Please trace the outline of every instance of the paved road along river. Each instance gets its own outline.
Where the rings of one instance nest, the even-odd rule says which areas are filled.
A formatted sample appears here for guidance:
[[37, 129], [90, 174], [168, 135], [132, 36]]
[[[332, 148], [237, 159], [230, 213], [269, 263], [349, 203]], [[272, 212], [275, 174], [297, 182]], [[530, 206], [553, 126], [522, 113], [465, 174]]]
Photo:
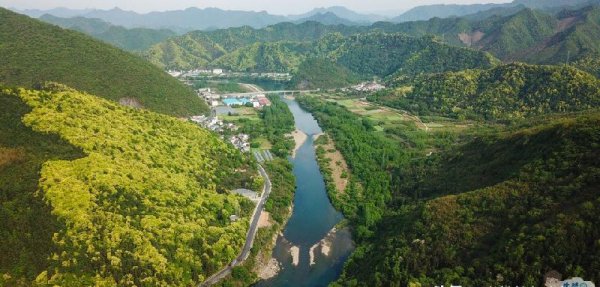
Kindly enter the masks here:
[[[326, 286], [340, 275], [344, 263], [353, 249], [353, 246], [350, 233], [346, 230], [338, 231], [328, 236], [333, 227], [343, 219], [342, 215], [333, 208], [327, 196], [324, 182], [317, 163], [313, 141], [313, 136], [322, 132], [318, 124], [311, 114], [301, 109], [295, 101], [285, 99], [295, 117], [296, 127], [308, 135], [308, 139], [298, 150], [295, 158], [291, 159], [293, 164], [297, 187], [294, 202], [294, 209], [291, 217], [285, 228], [283, 236], [278, 238], [273, 255], [281, 264], [282, 269], [276, 277], [259, 283], [255, 286]], [[314, 264], [310, 265], [310, 248], [323, 241], [326, 236], [327, 245], [331, 246], [327, 256], [318, 248], [314, 249]], [[298, 247], [300, 252], [298, 266], [293, 265], [290, 250], [292, 246]]]

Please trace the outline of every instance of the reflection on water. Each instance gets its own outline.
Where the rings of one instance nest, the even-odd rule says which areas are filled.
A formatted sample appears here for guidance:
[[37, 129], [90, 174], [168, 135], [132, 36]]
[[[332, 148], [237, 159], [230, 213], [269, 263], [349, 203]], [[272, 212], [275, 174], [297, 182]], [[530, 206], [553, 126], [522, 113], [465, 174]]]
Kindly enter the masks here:
[[[324, 181], [319, 169], [316, 159], [313, 136], [322, 132], [316, 121], [311, 114], [301, 109], [295, 101], [285, 100], [295, 117], [296, 127], [308, 135], [308, 138], [296, 153], [296, 157], [291, 160], [293, 164], [297, 187], [295, 196], [293, 213], [283, 233], [278, 239], [272, 256], [280, 262], [282, 268], [277, 276], [269, 280], [260, 282], [255, 286], [326, 286], [340, 275], [343, 265], [353, 248], [351, 236], [349, 230], [343, 229], [332, 232], [333, 227], [343, 219], [342, 215], [333, 208], [327, 196]], [[293, 259], [290, 250], [294, 246], [299, 247], [298, 266], [292, 264]], [[311, 247], [314, 264], [311, 265]]]

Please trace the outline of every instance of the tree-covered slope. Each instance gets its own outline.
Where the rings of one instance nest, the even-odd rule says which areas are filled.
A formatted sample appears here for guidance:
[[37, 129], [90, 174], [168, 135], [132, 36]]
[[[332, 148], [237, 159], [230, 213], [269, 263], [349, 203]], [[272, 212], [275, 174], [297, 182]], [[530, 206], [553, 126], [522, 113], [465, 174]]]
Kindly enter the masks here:
[[[600, 202], [598, 159], [599, 155], [600, 114], [594, 113], [552, 119], [491, 136], [484, 136], [456, 149], [445, 152], [438, 158], [420, 159], [424, 164], [413, 163], [403, 180], [409, 183], [401, 192], [410, 197], [419, 190], [427, 191], [425, 200], [409, 204], [399, 196], [390, 206], [380, 222], [373, 237], [355, 251], [342, 276], [335, 286], [407, 286], [411, 283], [420, 283], [423, 287], [437, 284], [466, 286], [513, 285], [542, 286], [545, 273], [556, 270], [565, 278], [580, 277], [597, 282], [600, 278], [598, 217], [594, 209]], [[492, 165], [508, 170], [504, 177], [493, 177], [492, 181], [483, 179], [498, 171], [486, 169]], [[459, 187], [454, 195], [447, 195], [449, 187]], [[437, 178], [439, 185], [427, 184]], [[515, 157], [519, 158], [518, 165], [511, 161]], [[513, 153], [518, 156], [502, 157]]]
[[[342, 211], [353, 227], [357, 248], [346, 264], [342, 277], [332, 286], [432, 286], [436, 285], [489, 286], [542, 286], [545, 273], [555, 270], [565, 278], [579, 276], [595, 282], [599, 279], [598, 219], [593, 208], [600, 203], [599, 132], [600, 114], [597, 110], [576, 114], [539, 116], [508, 125], [483, 126], [473, 123], [471, 128], [457, 130], [436, 128], [426, 131], [411, 130], [406, 126], [400, 128], [404, 133], [401, 142], [373, 128], [373, 121], [350, 111], [340, 104], [315, 97], [299, 97], [300, 104], [312, 113], [324, 129], [335, 141], [336, 147], [343, 155], [351, 171], [348, 185], [343, 192], [329, 191], [333, 204]], [[421, 142], [413, 146], [408, 141]]]
[[[249, 27], [234, 28], [212, 31], [198, 31], [174, 38], [153, 47], [145, 55], [150, 61], [162, 67], [175, 68], [194, 68], [202, 66], [212, 66], [212, 61], [221, 56], [257, 43], [287, 41], [292, 42], [307, 42], [322, 41], [334, 34], [340, 34], [345, 37], [376, 32], [392, 34], [403, 33], [417, 38], [434, 35], [445, 43], [456, 46], [469, 47], [489, 52], [505, 62], [520, 61], [549, 64], [564, 63], [567, 59], [576, 60], [587, 57], [600, 55], [598, 37], [599, 26], [598, 13], [600, 8], [576, 6], [578, 10], [566, 10], [556, 14], [545, 11], [533, 10], [524, 5], [512, 5], [461, 17], [435, 18], [425, 21], [415, 21], [400, 23], [379, 22], [369, 26], [324, 25], [316, 22], [308, 22], [297, 25], [289, 23], [283, 23], [256, 30]], [[219, 53], [206, 53], [214, 49]]]
[[299, 24], [281, 23], [261, 29], [256, 29], [246, 26], [237, 28], [223, 29], [212, 31], [195, 31], [168, 40], [154, 46], [145, 53], [144, 57], [153, 63], [161, 67], [183, 69], [195, 68], [205, 66], [211, 66], [211, 62], [224, 55], [245, 47], [254, 45], [258, 43], [287, 41], [288, 42], [303, 42], [316, 41], [333, 32], [343, 32], [347, 34], [354, 32], [359, 28], [340, 25], [336, 26], [328, 26], [312, 21]]
[[61, 18], [46, 14], [38, 18], [45, 22], [59, 26], [63, 28], [79, 31], [117, 47], [128, 51], [137, 52], [141, 52], [147, 50], [152, 46], [176, 35], [175, 32], [166, 29], [156, 30], [144, 28], [137, 28], [129, 29], [122, 27], [112, 25], [99, 19], [93, 19], [81, 17], [67, 18]]
[[310, 58], [301, 63], [294, 75], [290, 84], [291, 87], [302, 89], [329, 89], [342, 87], [346, 87], [360, 80], [360, 77], [346, 68], [330, 61], [331, 60], [320, 58]]
[[[2, 191], [0, 214], [1, 233], [0, 286], [31, 286], [33, 281], [43, 285], [76, 286], [100, 285], [105, 286], [189, 286], [200, 282], [235, 258], [244, 242], [252, 204], [244, 198], [228, 194], [229, 182], [245, 182], [251, 186], [254, 169], [241, 153], [209, 132], [175, 118], [151, 112], [123, 107], [115, 103], [53, 84], [50, 89], [42, 91], [18, 90], [3, 90], [0, 96], [2, 124], [0, 131], [0, 187]], [[240, 215], [241, 221], [231, 222], [228, 217], [233, 214]]]
[[55, 81], [116, 101], [124, 99], [132, 99], [144, 107], [154, 111], [176, 115], [187, 115], [207, 112], [206, 104], [194, 95], [192, 90], [186, 87], [156, 67], [142, 59], [77, 32], [63, 29], [0, 8], [0, 80], [0, 84], [29, 87], [45, 81]]
[[600, 6], [590, 7], [575, 11], [565, 11], [559, 14], [560, 27], [559, 32], [531, 49], [526, 50], [523, 54], [522, 58], [528, 61], [538, 63], [567, 63], [567, 61], [575, 61], [590, 57], [600, 57]]
[[305, 58], [312, 53], [313, 48], [310, 43], [302, 42], [275, 42], [273, 43], [256, 43], [237, 50], [223, 56], [215, 60], [212, 64], [217, 67], [221, 67], [235, 71], [260, 72], [294, 72]]
[[401, 34], [376, 33], [371, 33], [354, 35], [346, 38], [337, 38], [333, 37], [327, 38], [318, 43], [320, 49], [328, 50], [327, 56], [343, 66], [360, 75], [373, 75], [383, 77], [388, 76], [396, 72], [400, 74], [413, 74], [463, 70], [471, 68], [487, 68], [492, 67], [498, 63], [494, 57], [486, 53], [464, 48], [450, 46], [442, 43], [432, 37], [411, 37]]
[[[225, 55], [214, 61], [213, 65], [237, 71], [288, 72], [296, 72], [302, 62], [310, 58], [319, 58], [326, 59], [362, 77], [370, 77], [375, 76], [384, 77], [396, 72], [400, 74], [414, 74], [432, 72], [455, 71], [472, 68], [491, 68], [499, 62], [495, 58], [487, 53], [470, 49], [446, 45], [431, 37], [414, 38], [401, 34], [391, 34], [375, 32], [344, 37], [339, 34], [332, 34], [316, 42], [288, 42], [258, 43], [244, 47]], [[304, 65], [302, 73], [307, 74], [313, 73], [312, 69], [316, 71], [319, 67]]]
[[600, 81], [592, 75], [574, 68], [565, 66], [541, 66], [522, 64], [510, 64], [487, 70], [470, 70], [422, 76], [414, 80], [401, 83], [392, 91], [385, 91], [371, 97], [371, 100], [390, 106], [407, 110], [422, 115], [439, 115], [460, 118], [495, 120], [518, 119], [550, 113], [561, 113], [585, 110], [600, 106]]
[[45, 14], [38, 18], [39, 20], [65, 28], [79, 31], [89, 35], [101, 34], [109, 29], [113, 26], [109, 23], [99, 19], [93, 19], [82, 17], [63, 18], [54, 16], [49, 14]]
[[474, 45], [480, 49], [487, 51], [502, 59], [510, 59], [514, 54], [529, 48], [533, 46], [554, 34], [559, 21], [550, 15], [539, 12], [529, 9], [524, 9], [518, 13], [502, 18], [498, 20], [480, 24], [483, 28], [484, 37]]

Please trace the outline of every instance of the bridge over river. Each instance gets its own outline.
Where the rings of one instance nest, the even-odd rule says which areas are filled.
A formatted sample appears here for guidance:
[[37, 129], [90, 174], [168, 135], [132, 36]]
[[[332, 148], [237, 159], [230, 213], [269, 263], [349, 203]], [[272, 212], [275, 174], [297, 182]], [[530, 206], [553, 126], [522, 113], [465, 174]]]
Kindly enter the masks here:
[[318, 90], [288, 90], [266, 91], [260, 91], [241, 93], [234, 93], [222, 94], [221, 96], [226, 98], [230, 98], [249, 97], [261, 95], [278, 94], [290, 95], [299, 94], [304, 94], [308, 93], [319, 92], [320, 90], [316, 89]]

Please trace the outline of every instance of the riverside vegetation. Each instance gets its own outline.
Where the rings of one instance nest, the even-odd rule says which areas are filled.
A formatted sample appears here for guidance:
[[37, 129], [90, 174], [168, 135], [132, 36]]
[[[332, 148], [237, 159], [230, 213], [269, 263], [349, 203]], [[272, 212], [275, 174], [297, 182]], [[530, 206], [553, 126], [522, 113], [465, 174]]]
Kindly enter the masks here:
[[266, 136], [272, 147], [272, 151], [276, 156], [274, 160], [262, 163], [265, 169], [269, 175], [272, 183], [272, 191], [265, 205], [265, 211], [269, 213], [271, 226], [259, 228], [248, 260], [242, 265], [234, 268], [231, 275], [217, 285], [226, 287], [235, 286], [249, 286], [258, 281], [257, 273], [271, 258], [271, 254], [274, 244], [273, 238], [280, 233], [290, 216], [296, 185], [292, 164], [287, 159], [295, 145], [293, 139], [288, 136], [295, 128], [294, 118], [286, 103], [276, 96], [270, 96], [272, 105], [262, 109], [259, 122], [246, 119], [237, 121], [241, 131], [249, 134], [251, 138]]
[[[568, 277], [577, 276], [598, 280], [597, 229], [593, 228], [598, 222], [592, 211], [598, 200], [598, 123], [598, 82], [593, 76], [570, 68], [539, 67], [523, 65], [510, 65], [481, 72], [482, 78], [461, 76], [460, 83], [435, 79], [449, 79], [452, 73], [424, 76], [427, 80], [416, 80], [426, 89], [425, 81], [432, 83], [431, 96], [412, 98], [429, 104], [411, 105], [419, 115], [457, 116], [454, 101], [478, 107], [472, 116], [483, 124], [466, 130], [444, 129], [428, 132], [410, 125], [399, 130], [351, 112], [341, 105], [313, 96], [298, 98], [300, 103], [313, 113], [343, 155], [350, 169], [348, 187], [340, 194], [331, 185], [328, 189], [331, 199], [353, 224], [358, 245], [336, 286], [357, 286], [458, 284], [467, 285], [524, 284], [539, 285], [546, 271], [556, 270]], [[407, 101], [422, 88], [404, 86], [400, 84], [371, 98], [398, 106], [396, 100]], [[475, 81], [475, 92], [460, 100], [460, 93], [444, 92], [448, 88], [465, 90], [464, 81]], [[552, 108], [558, 94], [576, 101], [562, 109]], [[502, 113], [481, 112], [488, 101]], [[549, 90], [539, 90], [534, 83], [545, 80], [550, 83]], [[496, 91], [505, 91], [501, 103], [483, 95], [497, 95]], [[500, 125], [485, 121], [512, 118], [511, 122]], [[566, 235], [577, 240], [567, 245], [562, 244]], [[561, 93], [553, 91], [554, 87], [564, 87]], [[564, 114], [570, 111], [584, 111], [574, 114]], [[485, 80], [486, 75], [495, 80]]]
[[[259, 189], [261, 181], [255, 169], [255, 161], [197, 126], [165, 115], [182, 116], [207, 112], [207, 106], [189, 89], [159, 69], [213, 67], [252, 72], [292, 72], [294, 87], [333, 89], [364, 80], [383, 79], [389, 88], [367, 97], [369, 111], [358, 115], [340, 99], [331, 100], [321, 94], [297, 98], [302, 106], [312, 112], [348, 163], [348, 187], [339, 193], [328, 184], [329, 197], [350, 222], [358, 246], [334, 286], [542, 285], [543, 274], [550, 271], [600, 282], [598, 217], [594, 208], [599, 205], [599, 115], [598, 46], [598, 7], [590, 6], [557, 11], [504, 8], [463, 17], [403, 23], [376, 23], [370, 26], [328, 26], [312, 22], [298, 24], [282, 23], [262, 29], [240, 28], [191, 33], [163, 41], [144, 52], [144, 57], [159, 67], [81, 34], [45, 24], [0, 8], [0, 83], [21, 88], [2, 88], [0, 95], [0, 255], [0, 285], [13, 286], [133, 286], [190, 286], [198, 283], [236, 258], [244, 240], [253, 203], [227, 191], [239, 187]], [[278, 158], [265, 164], [273, 183], [273, 192], [266, 206], [274, 224], [259, 231], [250, 261], [235, 269], [222, 286], [246, 286], [256, 281], [255, 269], [268, 251], [274, 234], [284, 225], [293, 198], [294, 182], [290, 164], [284, 159], [294, 146], [287, 134], [293, 130], [293, 116], [279, 98], [271, 98], [273, 105], [263, 110], [257, 120], [239, 119], [240, 131], [269, 142]], [[149, 109], [136, 110], [115, 104], [120, 101]], [[405, 117], [400, 121], [387, 118], [390, 112]], [[372, 116], [376, 110], [386, 110], [386, 116]], [[229, 215], [240, 215], [240, 221], [230, 222]], [[60, 81], [72, 88], [44, 81]], [[223, 89], [239, 88], [224, 83]]]

